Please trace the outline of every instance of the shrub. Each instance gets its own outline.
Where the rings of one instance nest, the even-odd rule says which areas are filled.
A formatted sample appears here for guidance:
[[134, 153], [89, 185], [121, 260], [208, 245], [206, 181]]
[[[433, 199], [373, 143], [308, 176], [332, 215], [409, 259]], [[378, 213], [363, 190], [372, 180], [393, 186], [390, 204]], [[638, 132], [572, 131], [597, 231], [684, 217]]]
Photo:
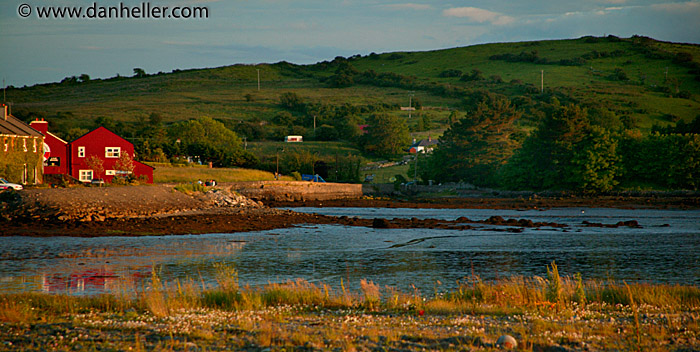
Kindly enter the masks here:
[[552, 261], [551, 266], [547, 266], [547, 285], [545, 295], [546, 299], [550, 302], [555, 303], [559, 303], [561, 299], [562, 287], [562, 281], [557, 268], [555, 261]]

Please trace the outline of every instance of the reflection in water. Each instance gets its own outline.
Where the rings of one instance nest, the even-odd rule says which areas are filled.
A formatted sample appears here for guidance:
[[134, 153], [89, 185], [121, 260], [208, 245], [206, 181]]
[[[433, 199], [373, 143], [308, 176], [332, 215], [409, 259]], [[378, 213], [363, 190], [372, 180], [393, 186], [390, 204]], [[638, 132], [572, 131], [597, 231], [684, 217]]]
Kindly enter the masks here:
[[[476, 230], [394, 229], [378, 229], [329, 225], [308, 226], [264, 232], [186, 236], [75, 238], [64, 237], [46, 238], [0, 237], [0, 292], [36, 291], [87, 294], [103, 292], [131, 292], [148, 286], [154, 269], [167, 281], [194, 279], [210, 287], [215, 285], [216, 264], [230, 265], [237, 269], [241, 283], [254, 286], [300, 278], [339, 287], [341, 279], [353, 289], [358, 289], [360, 279], [372, 280], [381, 286], [392, 286], [404, 291], [412, 291], [413, 285], [425, 293], [434, 293], [438, 279], [441, 283], [440, 290], [449, 290], [474, 273], [486, 281], [516, 275], [546, 275], [546, 265], [555, 259], [562, 275], [571, 275], [580, 271], [585, 278], [700, 285], [700, 211], [585, 209], [585, 215], [578, 209], [554, 209], [546, 211], [517, 211], [454, 209], [301, 209], [336, 215], [380, 217], [428, 217], [454, 219], [464, 216], [474, 219], [484, 219], [494, 215], [568, 224], [566, 228], [525, 229], [519, 233], [503, 232], [502, 227], [485, 225]], [[582, 221], [609, 223], [635, 219], [643, 228], [594, 228], [581, 226]]]

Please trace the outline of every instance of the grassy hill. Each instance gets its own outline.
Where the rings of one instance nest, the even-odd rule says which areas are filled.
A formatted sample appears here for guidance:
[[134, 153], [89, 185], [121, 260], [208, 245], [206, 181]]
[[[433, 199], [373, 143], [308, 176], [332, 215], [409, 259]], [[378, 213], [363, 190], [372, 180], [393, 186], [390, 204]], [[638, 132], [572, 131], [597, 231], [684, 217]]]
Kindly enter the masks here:
[[[333, 106], [351, 106], [361, 120], [378, 109], [407, 118], [408, 113], [399, 109], [411, 100], [422, 105], [423, 110], [414, 112], [407, 122], [417, 138], [428, 135], [439, 136], [448, 125], [448, 117], [453, 110], [468, 111], [470, 96], [491, 92], [507, 95], [519, 106], [527, 107], [530, 102], [554, 96], [609, 112], [613, 115], [634, 121], [634, 127], [648, 133], [652, 125], [671, 125], [679, 121], [690, 121], [700, 113], [700, 45], [661, 42], [645, 37], [619, 38], [610, 36], [605, 38], [585, 37], [580, 39], [489, 44], [424, 52], [398, 52], [357, 56], [309, 65], [295, 65], [284, 62], [274, 64], [238, 65], [206, 69], [179, 70], [140, 77], [116, 77], [83, 82], [68, 78], [61, 83], [45, 84], [7, 90], [7, 101], [12, 102], [15, 115], [27, 119], [44, 116], [59, 135], [65, 135], [70, 128], [93, 128], [99, 116], [121, 123], [126, 138], [137, 137], [128, 125], [145, 121], [151, 113], [160, 114], [166, 124], [201, 116], [208, 116], [223, 121], [235, 131], [237, 123], [254, 120], [265, 123], [281, 112], [291, 110], [280, 105], [280, 95], [293, 92], [306, 103]], [[355, 82], [334, 89], [330, 81], [346, 63], [355, 71]], [[338, 153], [355, 154], [352, 145], [332, 145], [328, 148], [307, 144], [312, 153], [333, 155]], [[290, 111], [309, 135], [313, 128], [309, 112]], [[537, 117], [525, 113], [521, 128], [531, 130]], [[252, 147], [265, 155], [278, 146], [263, 144]], [[374, 81], [360, 80], [369, 74], [389, 75], [387, 79]], [[433, 125], [419, 132], [418, 123], [425, 115]], [[260, 70], [261, 90], [257, 86], [257, 70]], [[540, 93], [542, 73], [544, 77], [544, 93]], [[478, 79], [468, 79], [476, 71]]]

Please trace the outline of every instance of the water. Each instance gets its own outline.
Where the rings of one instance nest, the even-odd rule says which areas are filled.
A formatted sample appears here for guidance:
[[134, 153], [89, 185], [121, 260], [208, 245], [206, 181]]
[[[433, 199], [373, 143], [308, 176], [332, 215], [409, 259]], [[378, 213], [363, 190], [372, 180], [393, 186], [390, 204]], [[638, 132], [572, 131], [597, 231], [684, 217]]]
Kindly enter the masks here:
[[[261, 232], [184, 236], [69, 238], [0, 237], [0, 292], [38, 291], [77, 294], [91, 294], [137, 288], [148, 284], [153, 267], [165, 281], [190, 280], [209, 287], [216, 284], [214, 264], [219, 263], [234, 266], [238, 271], [241, 284], [261, 285], [300, 278], [313, 282], [339, 287], [341, 279], [349, 288], [357, 288], [361, 279], [371, 280], [382, 286], [392, 286], [409, 293], [415, 288], [426, 293], [449, 290], [474, 272], [486, 281], [514, 275], [545, 276], [547, 264], [555, 259], [563, 276], [579, 272], [586, 278], [624, 280], [628, 282], [675, 283], [700, 286], [700, 210], [668, 210], [572, 209], [527, 210], [340, 208], [300, 208], [292, 210], [339, 216], [398, 218], [434, 218], [452, 220], [462, 216], [481, 221], [493, 215], [567, 224], [566, 228], [527, 228], [521, 233], [506, 232], [504, 226], [479, 225], [476, 230], [404, 229], [378, 229], [332, 225], [315, 225]], [[615, 224], [619, 221], [637, 220], [642, 228], [603, 228], [582, 226], [583, 220], [595, 223]]]

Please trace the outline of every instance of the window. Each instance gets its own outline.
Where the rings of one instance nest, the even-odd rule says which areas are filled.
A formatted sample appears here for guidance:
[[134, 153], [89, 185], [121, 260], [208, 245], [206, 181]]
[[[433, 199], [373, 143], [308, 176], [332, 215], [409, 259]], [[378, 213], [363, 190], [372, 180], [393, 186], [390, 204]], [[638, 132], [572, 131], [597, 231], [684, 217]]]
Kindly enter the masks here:
[[35, 137], [33, 140], [33, 152], [36, 153], [37, 153], [37, 140]]
[[79, 170], [79, 180], [82, 182], [91, 182], [93, 178], [93, 170]]
[[26, 139], [23, 139], [23, 151], [26, 152], [27, 152], [27, 150]]
[[85, 157], [85, 148], [84, 146], [80, 146], [79, 148], [78, 146], [78, 157], [81, 158]]
[[120, 156], [120, 147], [106, 147], [105, 150], [105, 157], [108, 158], [119, 158]]
[[106, 171], [105, 175], [109, 176], [113, 176], [116, 175], [116, 171], [114, 170], [106, 170], [105, 173]]

